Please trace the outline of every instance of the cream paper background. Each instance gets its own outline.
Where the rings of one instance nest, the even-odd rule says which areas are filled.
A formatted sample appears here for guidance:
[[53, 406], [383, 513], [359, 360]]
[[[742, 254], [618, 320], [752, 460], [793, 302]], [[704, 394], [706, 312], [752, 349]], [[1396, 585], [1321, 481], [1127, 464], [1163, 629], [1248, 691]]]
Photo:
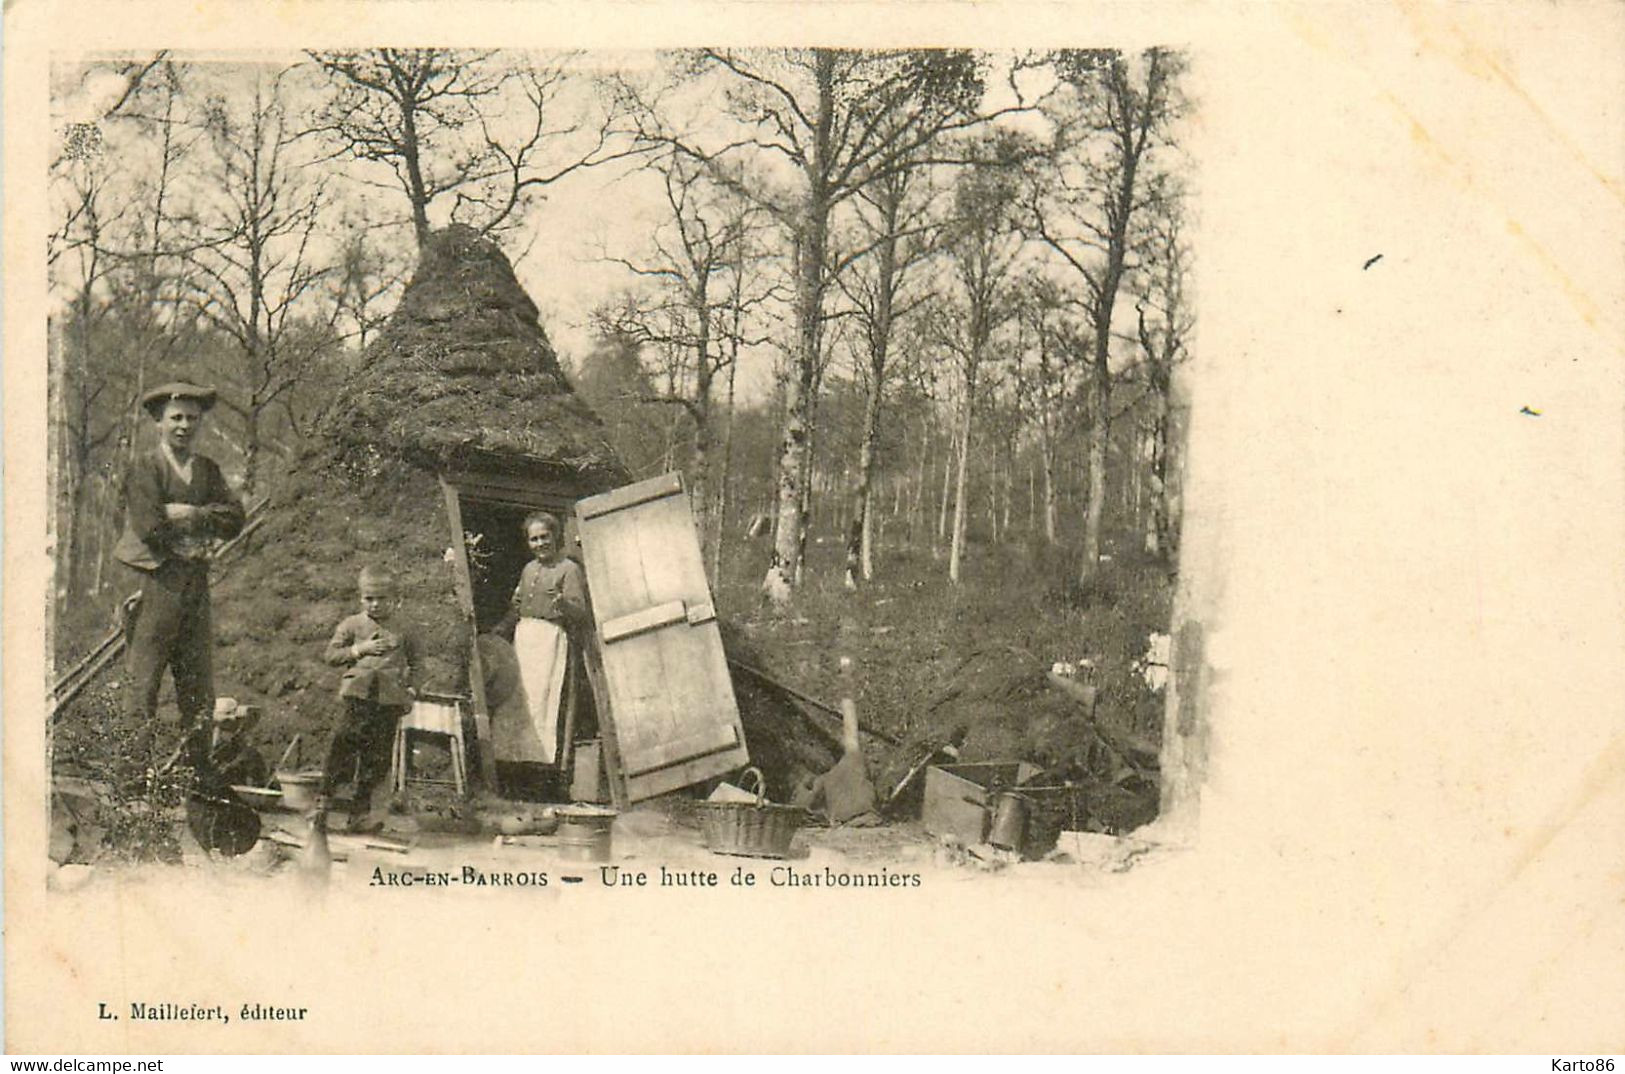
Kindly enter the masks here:
[[[1625, 170], [1625, 7], [1609, 3], [1341, 4], [669, 4], [9, 3], [5, 23], [5, 934], [8, 1051], [594, 1050], [1480, 1050], [1571, 1054], [1625, 1051], [1625, 257], [1621, 177]], [[188, 882], [176, 869], [47, 898], [43, 820], [44, 309], [46, 66], [49, 49], [237, 48], [270, 44], [480, 43], [628, 47], [708, 43], [1180, 45], [1192, 49], [1200, 111], [1191, 145], [1200, 165], [1199, 324], [1186, 548], [1187, 607], [1210, 628], [1212, 762], [1188, 849], [1161, 851], [1122, 875], [1055, 870], [1050, 880], [929, 874], [920, 890], [521, 893], [337, 892], [307, 904], [282, 885]], [[95, 1002], [141, 1001], [306, 1004], [309, 1021], [219, 1026], [95, 1021]]]

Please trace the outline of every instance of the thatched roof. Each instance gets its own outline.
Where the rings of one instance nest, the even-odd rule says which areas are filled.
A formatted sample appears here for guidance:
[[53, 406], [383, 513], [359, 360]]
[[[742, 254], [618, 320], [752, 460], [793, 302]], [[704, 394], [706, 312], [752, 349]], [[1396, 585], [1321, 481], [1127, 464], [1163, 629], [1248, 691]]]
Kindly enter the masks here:
[[496, 245], [467, 226], [455, 225], [432, 234], [421, 252], [419, 263], [398, 307], [364, 355], [325, 424], [325, 432], [342, 446], [377, 449], [434, 469], [454, 467], [516, 471], [568, 471], [597, 484], [619, 483], [627, 478], [599, 420], [572, 389], [539, 322], [537, 307], [519, 284], [508, 261]]

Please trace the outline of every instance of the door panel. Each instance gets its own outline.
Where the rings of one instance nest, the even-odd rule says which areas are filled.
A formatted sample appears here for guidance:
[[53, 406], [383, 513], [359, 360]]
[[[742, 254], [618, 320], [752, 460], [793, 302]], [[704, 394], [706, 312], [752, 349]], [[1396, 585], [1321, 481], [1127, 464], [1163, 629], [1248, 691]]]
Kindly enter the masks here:
[[582, 501], [577, 506], [584, 561], [594, 607], [620, 767], [632, 802], [723, 774], [749, 762], [693, 518], [678, 474], [669, 474]]

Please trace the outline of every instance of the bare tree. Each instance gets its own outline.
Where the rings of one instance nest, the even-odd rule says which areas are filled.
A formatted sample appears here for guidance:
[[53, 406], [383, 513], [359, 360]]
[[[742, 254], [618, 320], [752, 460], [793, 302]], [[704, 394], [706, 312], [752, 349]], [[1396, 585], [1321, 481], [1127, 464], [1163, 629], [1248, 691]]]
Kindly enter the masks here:
[[[905, 433], [917, 434], [917, 440], [912, 441], [912, 472], [908, 479], [908, 498], [902, 506], [905, 513], [909, 542], [917, 543], [921, 534], [927, 531], [928, 498], [926, 494], [931, 466], [931, 447], [935, 425], [933, 418], [933, 387], [927, 357], [929, 345], [922, 316], [907, 322], [897, 341], [892, 365], [895, 376], [893, 407], [904, 416]], [[917, 428], [907, 430], [909, 423]]]
[[1016, 390], [1014, 359], [1020, 353], [1019, 321], [1011, 321], [1017, 332], [1007, 334], [1000, 352], [1001, 360], [989, 367], [986, 379], [983, 429], [983, 440], [989, 447], [982, 454], [986, 467], [989, 527], [994, 543], [1002, 542], [1007, 536], [1012, 522], [1013, 475], [1019, 440], [1023, 427], [1022, 414]]
[[714, 385], [718, 377], [730, 372], [741, 348], [744, 319], [771, 296], [771, 291], [745, 281], [746, 250], [753, 232], [759, 225], [759, 212], [712, 183], [694, 159], [668, 151], [648, 165], [660, 177], [667, 217], [651, 237], [647, 258], [608, 257], [647, 284], [617, 305], [599, 311], [601, 329], [640, 344], [656, 344], [656, 353], [669, 355], [668, 391], [638, 400], [679, 406], [694, 426], [689, 491], [714, 562], [718, 539], [711, 471], [715, 436]]
[[725, 415], [721, 465], [716, 498], [716, 540], [712, 550], [712, 576], [720, 582], [729, 523], [736, 417], [736, 384], [741, 352], [746, 346], [755, 347], [771, 341], [771, 333], [756, 327], [759, 320], [782, 296], [781, 276], [772, 267], [776, 260], [762, 241], [758, 221], [747, 215], [753, 226], [746, 228], [732, 247], [734, 259], [730, 274], [731, 284], [726, 307], [720, 323], [728, 352]]
[[139, 440], [137, 402], [146, 389], [150, 371], [169, 362], [181, 337], [165, 319], [175, 308], [184, 285], [182, 259], [194, 248], [181, 233], [191, 220], [183, 177], [200, 136], [188, 121], [186, 68], [165, 58], [152, 67], [141, 66], [131, 78], [128, 90], [108, 114], [136, 135], [156, 142], [157, 156], [150, 175], [137, 179], [128, 195], [134, 208], [129, 226], [107, 251], [120, 263], [124, 306], [139, 341], [133, 350], [134, 377], [123, 412], [128, 423], [122, 439], [132, 460]]
[[188, 300], [205, 321], [232, 341], [238, 358], [234, 389], [222, 395], [222, 405], [238, 413], [243, 423], [244, 488], [252, 493], [258, 481], [266, 415], [282, 403], [333, 344], [338, 304], [329, 302], [318, 312], [323, 282], [333, 269], [316, 258], [313, 244], [328, 201], [323, 178], [313, 179], [294, 149], [300, 133], [289, 114], [284, 73], [258, 75], [241, 105], [219, 96], [211, 100], [203, 120], [211, 148], [206, 195], [199, 202], [200, 241], [189, 259], [195, 270]]
[[61, 215], [47, 245], [52, 287], [67, 303], [66, 331], [58, 331], [57, 415], [65, 428], [60, 458], [67, 468], [60, 491], [68, 505], [67, 534], [59, 534], [59, 546], [68, 561], [65, 583], [77, 592], [100, 592], [111, 539], [118, 488], [142, 432], [136, 404], [153, 370], [183, 352], [190, 337], [188, 321], [173, 314], [180, 286], [177, 270], [187, 249], [176, 228], [187, 219], [185, 165], [198, 137], [185, 123], [188, 96], [184, 68], [160, 53], [142, 62], [88, 65], [80, 72], [81, 86], [111, 71], [116, 95], [93, 103], [97, 119], [65, 125], [51, 180]]
[[334, 156], [382, 165], [392, 173], [393, 182], [364, 181], [405, 194], [417, 243], [421, 246], [431, 229], [431, 207], [449, 195], [453, 203], [449, 218], [491, 231], [513, 224], [531, 196], [570, 173], [622, 156], [611, 145], [611, 125], [604, 115], [592, 121], [564, 103], [561, 92], [570, 77], [565, 63], [530, 61], [516, 65], [496, 51], [385, 48], [358, 51], [312, 52], [308, 55], [330, 76], [331, 94], [317, 112], [311, 130], [331, 141]]
[[1014, 384], [1019, 405], [1034, 433], [1042, 476], [1042, 527], [1046, 542], [1056, 544], [1059, 526], [1058, 465], [1060, 448], [1067, 429], [1074, 424], [1077, 398], [1076, 365], [1066, 358], [1078, 350], [1082, 328], [1071, 318], [1053, 281], [1035, 275], [1022, 282], [1018, 307], [1021, 328]]
[[342, 238], [335, 269], [330, 278], [333, 306], [339, 320], [348, 324], [344, 336], [363, 350], [388, 317], [392, 296], [406, 283], [407, 269], [378, 236], [377, 228], [364, 221], [349, 219], [342, 224]]
[[956, 583], [961, 579], [968, 519], [967, 486], [973, 420], [985, 365], [994, 359], [994, 335], [1013, 314], [1012, 292], [1023, 239], [1015, 224], [1016, 189], [1013, 174], [1001, 168], [979, 168], [963, 172], [956, 185], [953, 217], [946, 229], [944, 245], [954, 285], [935, 322], [935, 335], [957, 365], [962, 393], [958, 432], [955, 500], [949, 569], [950, 580]]
[[840, 286], [858, 319], [862, 340], [858, 371], [866, 391], [863, 428], [852, 498], [852, 517], [847, 536], [846, 585], [855, 587], [858, 576], [867, 581], [873, 577], [874, 526], [872, 498], [885, 393], [891, 371], [889, 364], [896, 325], [916, 309], [925, 296], [917, 287], [912, 295], [906, 289], [934, 249], [930, 186], [922, 169], [899, 168], [863, 189], [854, 203], [858, 220], [856, 245], [869, 253], [840, 278]]
[[115, 384], [96, 367], [97, 336], [111, 306], [98, 292], [116, 265], [106, 252], [108, 225], [116, 225], [123, 208], [110, 205], [108, 167], [102, 151], [100, 128], [92, 124], [76, 132], [54, 168], [52, 190], [57, 200], [57, 225], [50, 234], [48, 256], [53, 284], [66, 291], [67, 321], [56, 334], [50, 382], [50, 401], [55, 429], [53, 440], [53, 516], [59, 569], [56, 574], [58, 598], [77, 591], [82, 560], [80, 521], [84, 514], [87, 486], [94, 458], [119, 434], [121, 413], [106, 404]]
[[[969, 128], [988, 118], [978, 113], [983, 94], [981, 71], [972, 53], [961, 51], [860, 52], [821, 48], [784, 50], [707, 50], [687, 55], [683, 74], [691, 78], [713, 74], [725, 79], [728, 112], [736, 126], [715, 136], [671, 129], [656, 105], [627, 90], [629, 112], [639, 144], [668, 145], [705, 163], [712, 173], [767, 209], [790, 236], [794, 254], [794, 342], [778, 471], [777, 514], [773, 555], [762, 589], [775, 604], [789, 601], [803, 559], [806, 489], [817, 381], [825, 353], [826, 297], [843, 266], [830, 256], [832, 214], [867, 185], [922, 161], [922, 151], [948, 132]], [[712, 116], [703, 127], [718, 130]]]
[[1185, 63], [1179, 53], [1153, 48], [1134, 58], [1114, 51], [1068, 51], [1057, 54], [1053, 62], [1067, 92], [1055, 98], [1052, 114], [1059, 134], [1052, 165], [1031, 188], [1029, 222], [1035, 236], [1049, 247], [1079, 284], [1078, 300], [1090, 324], [1087, 386], [1089, 395], [1088, 488], [1080, 579], [1089, 578], [1100, 559], [1111, 385], [1110, 355], [1116, 301], [1122, 281], [1133, 268], [1130, 257], [1137, 224], [1144, 213], [1165, 201], [1168, 175], [1157, 168], [1157, 152], [1169, 145], [1173, 126], [1186, 106], [1179, 86]]
[[1148, 242], [1150, 257], [1137, 282], [1137, 331], [1148, 388], [1150, 412], [1146, 430], [1146, 452], [1150, 505], [1144, 533], [1144, 551], [1154, 555], [1168, 555], [1173, 551], [1168, 483], [1172, 383], [1175, 367], [1186, 359], [1194, 321], [1186, 292], [1186, 275], [1189, 253], [1181, 234], [1183, 219], [1176, 202], [1170, 204]]
[[657, 385], [640, 353], [645, 347], [611, 328], [616, 316], [611, 310], [600, 310], [593, 315], [598, 334], [588, 354], [579, 362], [572, 378], [575, 388], [604, 419], [611, 440], [632, 476], [639, 478], [655, 475], [663, 469], [664, 438], [654, 428], [663, 416], [664, 406], [637, 401], [657, 394]]

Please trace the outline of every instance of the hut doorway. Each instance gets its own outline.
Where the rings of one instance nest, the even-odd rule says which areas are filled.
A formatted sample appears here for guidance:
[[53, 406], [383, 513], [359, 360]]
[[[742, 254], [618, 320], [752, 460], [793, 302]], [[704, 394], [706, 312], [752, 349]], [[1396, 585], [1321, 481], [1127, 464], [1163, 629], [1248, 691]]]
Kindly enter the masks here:
[[465, 544], [468, 552], [477, 632], [488, 633], [495, 629], [509, 611], [511, 598], [523, 568], [531, 557], [523, 531], [523, 520], [535, 511], [545, 510], [564, 521], [564, 553], [579, 560], [575, 521], [569, 503], [528, 506], [489, 500], [466, 495], [459, 497]]
[[[559, 717], [557, 763], [512, 762], [498, 754], [491, 721], [514, 717], [502, 709], [512, 699], [519, 672], [511, 646], [509, 614], [513, 592], [531, 555], [524, 534], [524, 519], [536, 511], [550, 512], [564, 523], [564, 553], [580, 562], [573, 490], [544, 483], [483, 475], [447, 475], [445, 488], [455, 505], [453, 516], [460, 524], [462, 554], [458, 566], [464, 574], [466, 599], [471, 606], [476, 638], [473, 672], [481, 684], [474, 694], [483, 765], [504, 797], [544, 801], [568, 801], [578, 744], [598, 736], [596, 707], [581, 665], [581, 652], [572, 649], [571, 685]], [[483, 764], [488, 751], [490, 766]]]

